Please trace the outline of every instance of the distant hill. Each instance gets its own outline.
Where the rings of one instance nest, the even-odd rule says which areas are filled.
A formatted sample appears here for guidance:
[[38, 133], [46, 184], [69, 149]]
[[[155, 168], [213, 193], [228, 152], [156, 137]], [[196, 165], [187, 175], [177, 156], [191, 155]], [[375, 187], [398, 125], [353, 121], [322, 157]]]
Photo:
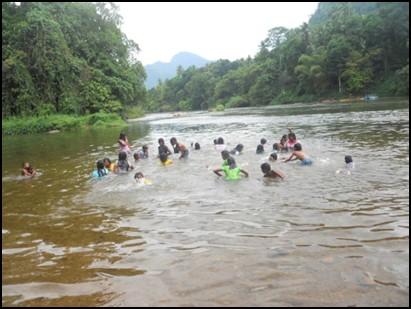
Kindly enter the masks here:
[[145, 84], [148, 89], [150, 89], [156, 86], [159, 79], [163, 80], [172, 78], [176, 75], [176, 71], [179, 65], [185, 69], [191, 66], [194, 66], [198, 68], [205, 66], [210, 61], [203, 58], [195, 54], [187, 52], [180, 52], [173, 57], [169, 63], [161, 62], [156, 62], [152, 64], [145, 66], [147, 77]]

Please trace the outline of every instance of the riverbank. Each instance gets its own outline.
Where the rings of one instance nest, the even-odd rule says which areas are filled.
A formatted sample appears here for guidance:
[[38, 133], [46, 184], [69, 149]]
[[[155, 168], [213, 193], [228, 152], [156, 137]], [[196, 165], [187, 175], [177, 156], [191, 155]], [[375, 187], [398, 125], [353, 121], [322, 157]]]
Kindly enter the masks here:
[[30, 117], [16, 117], [2, 120], [2, 135], [19, 135], [36, 133], [63, 131], [80, 128], [93, 127], [123, 127], [128, 125], [118, 114], [98, 113], [84, 116], [72, 115], [54, 115]]

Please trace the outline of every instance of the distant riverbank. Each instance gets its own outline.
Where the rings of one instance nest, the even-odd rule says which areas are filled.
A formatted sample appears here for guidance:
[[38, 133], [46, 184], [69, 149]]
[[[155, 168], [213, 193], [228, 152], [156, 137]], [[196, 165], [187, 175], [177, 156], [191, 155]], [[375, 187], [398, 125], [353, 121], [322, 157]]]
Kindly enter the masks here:
[[83, 116], [73, 115], [59, 115], [61, 114], [45, 116], [25, 117], [15, 117], [2, 120], [2, 135], [19, 135], [36, 133], [47, 132], [53, 133], [72, 129], [90, 127], [120, 127], [128, 125], [118, 114], [97, 113]]

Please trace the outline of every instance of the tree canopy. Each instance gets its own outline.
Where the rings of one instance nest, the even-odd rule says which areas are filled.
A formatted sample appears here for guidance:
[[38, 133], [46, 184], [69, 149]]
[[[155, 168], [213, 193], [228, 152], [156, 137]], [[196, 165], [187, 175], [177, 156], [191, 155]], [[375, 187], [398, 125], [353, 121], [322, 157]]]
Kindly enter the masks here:
[[186, 110], [207, 109], [221, 104], [226, 107], [257, 106], [332, 96], [364, 95], [371, 92], [383, 95], [409, 95], [409, 3], [366, 3], [328, 2], [321, 3], [309, 23], [294, 29], [278, 27], [269, 30], [266, 38], [261, 42], [259, 51], [254, 58], [242, 59], [236, 61], [220, 60], [199, 69], [189, 68], [179, 72], [175, 78], [164, 81], [148, 92], [148, 99], [145, 108], [152, 111]]
[[143, 66], [136, 58], [140, 47], [120, 31], [121, 17], [115, 4], [111, 3], [39, 2], [7, 2], [2, 4], [2, 117], [14, 116], [39, 115], [58, 113], [75, 114], [86, 114], [100, 111], [122, 113], [125, 108], [143, 104], [146, 94], [144, 85], [145, 73]]

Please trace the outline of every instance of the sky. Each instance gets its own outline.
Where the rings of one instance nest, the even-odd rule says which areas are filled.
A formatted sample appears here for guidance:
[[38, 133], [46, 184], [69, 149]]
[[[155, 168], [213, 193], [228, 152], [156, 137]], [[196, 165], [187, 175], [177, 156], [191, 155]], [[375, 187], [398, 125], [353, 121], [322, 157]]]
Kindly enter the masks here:
[[129, 3], [116, 3], [119, 7], [123, 22], [121, 28], [128, 38], [134, 40], [139, 46], [141, 50], [137, 58], [145, 65], [158, 61], [169, 62], [174, 55], [183, 51], [195, 53], [209, 60], [227, 59], [232, 60], [254, 56], [258, 50], [260, 42], [266, 38], [269, 30], [274, 27], [281, 26], [288, 28], [295, 28], [308, 21], [318, 6], [318, 2], [275, 2], [271, 3], [259, 2], [241, 2], [237, 3], [229, 2], [199, 3], [171, 2], [145, 2]]

